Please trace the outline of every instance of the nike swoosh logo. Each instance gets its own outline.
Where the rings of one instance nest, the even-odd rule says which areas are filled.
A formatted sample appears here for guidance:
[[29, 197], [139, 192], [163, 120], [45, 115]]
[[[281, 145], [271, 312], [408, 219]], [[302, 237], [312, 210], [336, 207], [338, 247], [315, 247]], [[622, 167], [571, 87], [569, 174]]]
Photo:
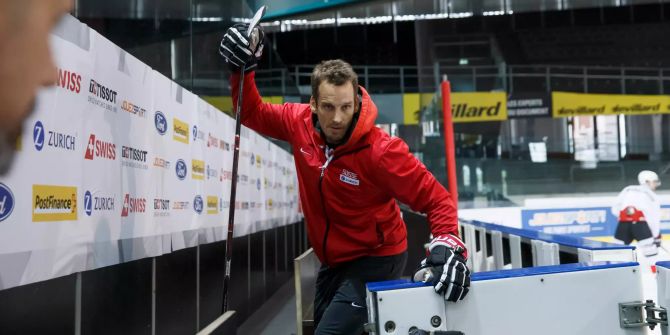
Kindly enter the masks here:
[[312, 154], [308, 152], [306, 152], [301, 146], [300, 151], [300, 152], [306, 155], [312, 156]]
[[351, 306], [358, 308], [365, 308], [364, 306], [360, 306], [355, 303], [356, 302], [351, 302]]

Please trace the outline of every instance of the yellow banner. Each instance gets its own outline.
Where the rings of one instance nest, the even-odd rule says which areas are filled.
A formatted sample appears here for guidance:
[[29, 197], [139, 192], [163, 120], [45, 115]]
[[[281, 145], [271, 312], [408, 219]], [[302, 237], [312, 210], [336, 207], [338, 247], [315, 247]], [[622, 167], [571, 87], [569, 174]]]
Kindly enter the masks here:
[[592, 116], [599, 115], [616, 115], [620, 114], [635, 115], [642, 115], [670, 113], [670, 96], [658, 95], [626, 95], [604, 94], [592, 94], [560, 92], [552, 92], [552, 117]]
[[204, 180], [205, 168], [205, 161], [201, 160], [192, 159], [192, 178], [195, 180]]
[[189, 124], [180, 120], [176, 118], [173, 118], [173, 140], [181, 142], [187, 144], [189, 143]]
[[33, 205], [32, 218], [33, 222], [60, 221], [77, 221], [77, 187], [44, 185], [33, 185]]
[[506, 93], [502, 92], [470, 92], [466, 93], [452, 93], [451, 96], [453, 123], [465, 122], [501, 121], [507, 120], [507, 102]]
[[218, 197], [216, 196], [207, 196], [207, 214], [217, 214], [218, 212]]

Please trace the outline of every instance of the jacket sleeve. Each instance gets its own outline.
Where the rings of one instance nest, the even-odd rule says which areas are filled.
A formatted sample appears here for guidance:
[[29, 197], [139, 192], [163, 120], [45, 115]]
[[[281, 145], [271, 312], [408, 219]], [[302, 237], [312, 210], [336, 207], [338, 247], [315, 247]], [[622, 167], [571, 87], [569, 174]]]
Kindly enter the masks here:
[[433, 236], [436, 237], [447, 234], [458, 236], [458, 225], [456, 209], [453, 199], [448, 192], [435, 178], [418, 159], [411, 154], [405, 142], [398, 138], [391, 138], [386, 146], [382, 146], [383, 152], [379, 158], [376, 175], [377, 183], [393, 197], [408, 205], [412, 210], [426, 214]]
[[[291, 103], [278, 104], [264, 103], [257, 89], [255, 81], [255, 72], [245, 73], [243, 92], [243, 99], [241, 114], [242, 124], [254, 130], [263, 135], [290, 142], [299, 111], [305, 106], [301, 104]], [[231, 92], [233, 104], [233, 112], [237, 107], [238, 92], [240, 79], [240, 73], [233, 73], [231, 76]]]

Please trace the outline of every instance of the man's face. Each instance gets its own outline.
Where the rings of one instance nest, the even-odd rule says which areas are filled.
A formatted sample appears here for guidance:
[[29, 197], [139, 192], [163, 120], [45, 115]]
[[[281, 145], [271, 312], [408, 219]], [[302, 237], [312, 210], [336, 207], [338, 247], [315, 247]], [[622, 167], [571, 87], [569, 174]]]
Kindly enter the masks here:
[[646, 183], [651, 190], [654, 191], [661, 185], [660, 181], [646, 181]]
[[313, 113], [316, 113], [319, 123], [328, 143], [333, 144], [341, 144], [350, 125], [355, 111], [355, 102], [353, 85], [349, 82], [339, 86], [323, 81], [319, 86], [319, 96], [317, 102], [313, 96], [310, 100], [310, 103]]
[[[37, 91], [41, 87], [50, 85], [55, 82], [56, 70], [51, 57], [49, 42], [49, 35], [52, 29], [62, 16], [70, 10], [72, 0], [0, 0], [0, 141], [5, 142], [0, 147], [13, 149], [16, 140], [21, 132], [23, 121], [30, 115]], [[12, 157], [7, 152], [0, 152], [3, 162]]]

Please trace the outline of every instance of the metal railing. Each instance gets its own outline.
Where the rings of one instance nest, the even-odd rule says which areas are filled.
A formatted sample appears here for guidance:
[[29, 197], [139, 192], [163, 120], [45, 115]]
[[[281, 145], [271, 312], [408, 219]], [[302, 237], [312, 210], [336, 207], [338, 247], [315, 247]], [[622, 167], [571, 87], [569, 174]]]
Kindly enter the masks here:
[[[443, 74], [448, 75], [453, 91], [504, 91], [509, 93], [520, 92], [566, 91], [573, 92], [625, 94], [668, 94], [670, 90], [670, 68], [609, 67], [599, 66], [543, 65], [504, 65], [455, 66], [436, 63], [432, 66], [393, 66], [359, 65], [353, 66], [359, 77], [359, 82], [371, 93], [424, 93], [435, 92]], [[314, 65], [301, 64], [283, 68], [257, 69], [256, 80], [257, 84], [263, 94], [290, 96], [310, 94], [310, 80]], [[199, 72], [194, 75], [194, 85], [202, 90], [211, 87], [218, 91], [225, 86], [221, 81], [227, 81], [227, 76], [221, 72]]]

